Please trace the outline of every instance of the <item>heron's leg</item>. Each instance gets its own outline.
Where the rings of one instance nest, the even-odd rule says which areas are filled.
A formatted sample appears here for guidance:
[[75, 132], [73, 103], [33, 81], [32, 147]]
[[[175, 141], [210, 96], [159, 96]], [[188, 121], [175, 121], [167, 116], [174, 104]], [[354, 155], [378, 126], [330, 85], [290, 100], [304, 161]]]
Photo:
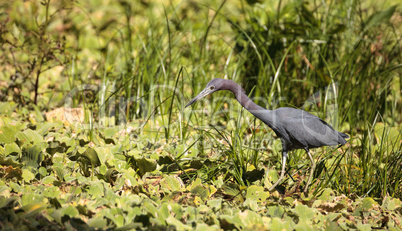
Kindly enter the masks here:
[[305, 148], [305, 150], [307, 153], [309, 157], [311, 162], [311, 166], [310, 173], [307, 183], [305, 187], [304, 192], [305, 194], [308, 190], [308, 188], [310, 184], [315, 170], [316, 164], [311, 154], [310, 153], [308, 148]]
[[277, 185], [281, 182], [284, 177], [285, 172], [285, 168], [287, 156], [287, 152], [285, 151], [283, 151], [282, 154], [282, 169], [281, 174], [279, 178], [269, 189], [269, 191], [273, 191]]

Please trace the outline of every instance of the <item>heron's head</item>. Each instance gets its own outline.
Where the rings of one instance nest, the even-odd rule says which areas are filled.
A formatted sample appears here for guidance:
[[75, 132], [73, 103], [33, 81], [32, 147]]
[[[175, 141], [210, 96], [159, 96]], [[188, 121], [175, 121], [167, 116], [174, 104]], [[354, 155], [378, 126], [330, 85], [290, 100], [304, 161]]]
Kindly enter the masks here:
[[185, 106], [186, 108], [200, 99], [216, 91], [220, 90], [224, 90], [225, 81], [226, 83], [228, 80], [216, 78], [216, 79], [211, 80], [207, 85], [203, 91], [202, 91]]

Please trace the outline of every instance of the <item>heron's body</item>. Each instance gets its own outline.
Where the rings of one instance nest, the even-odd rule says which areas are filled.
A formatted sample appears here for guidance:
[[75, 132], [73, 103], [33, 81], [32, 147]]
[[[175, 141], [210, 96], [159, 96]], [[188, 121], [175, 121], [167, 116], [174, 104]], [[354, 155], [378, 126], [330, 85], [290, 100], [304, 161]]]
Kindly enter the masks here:
[[273, 110], [266, 109], [254, 103], [246, 94], [243, 88], [231, 80], [215, 79], [208, 83], [207, 87], [198, 95], [185, 106], [187, 107], [199, 99], [218, 90], [227, 90], [232, 91], [240, 104], [251, 113], [262, 121], [272, 129], [281, 140], [282, 144], [282, 171], [279, 180], [269, 189], [271, 190], [277, 186], [284, 177], [285, 167], [288, 151], [296, 149], [304, 149], [309, 156], [312, 165], [309, 178], [306, 187], [304, 191], [306, 192], [311, 181], [311, 177], [315, 167], [315, 163], [308, 149], [326, 146], [344, 145], [346, 142], [345, 138], [348, 138], [348, 135], [337, 131], [324, 121], [317, 117], [303, 110], [288, 107], [284, 107]]
[[284, 107], [270, 111], [266, 109], [258, 111], [249, 111], [258, 118], [265, 118], [262, 121], [270, 127], [282, 141], [283, 151], [290, 151], [295, 149], [314, 148], [325, 146], [335, 146], [340, 144], [343, 145], [346, 143], [346, 135], [335, 130], [327, 123], [319, 118], [305, 111], [299, 109]]

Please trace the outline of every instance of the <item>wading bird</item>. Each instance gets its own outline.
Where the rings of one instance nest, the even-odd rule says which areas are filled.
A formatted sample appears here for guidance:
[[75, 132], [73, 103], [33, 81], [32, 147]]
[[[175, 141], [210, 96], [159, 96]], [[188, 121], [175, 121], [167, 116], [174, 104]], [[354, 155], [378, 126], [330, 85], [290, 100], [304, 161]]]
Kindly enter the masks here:
[[282, 144], [282, 169], [280, 177], [272, 186], [268, 191], [272, 191], [284, 178], [286, 161], [289, 151], [297, 149], [304, 149], [308, 155], [311, 162], [311, 168], [309, 177], [306, 185], [304, 191], [306, 193], [311, 182], [316, 165], [314, 160], [308, 149], [326, 146], [330, 146], [343, 145], [348, 141], [344, 140], [350, 136], [337, 131], [323, 120], [303, 110], [287, 107], [283, 107], [273, 110], [269, 110], [262, 107], [253, 102], [246, 94], [244, 89], [233, 81], [218, 78], [210, 81], [207, 85], [205, 89], [189, 102], [186, 106], [187, 107], [202, 98], [214, 92], [221, 90], [228, 90], [233, 92], [238, 102], [253, 115], [262, 121], [272, 129], [281, 140]]

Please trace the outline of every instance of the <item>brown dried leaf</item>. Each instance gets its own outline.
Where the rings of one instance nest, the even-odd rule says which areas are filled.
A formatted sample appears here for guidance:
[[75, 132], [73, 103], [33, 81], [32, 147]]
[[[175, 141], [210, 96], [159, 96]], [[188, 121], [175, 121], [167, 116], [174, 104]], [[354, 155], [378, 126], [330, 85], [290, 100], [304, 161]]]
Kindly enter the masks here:
[[329, 213], [330, 212], [336, 212], [346, 207], [344, 204], [338, 203], [331, 202], [327, 203], [323, 203], [318, 206], [318, 208], [320, 211], [324, 211]]

